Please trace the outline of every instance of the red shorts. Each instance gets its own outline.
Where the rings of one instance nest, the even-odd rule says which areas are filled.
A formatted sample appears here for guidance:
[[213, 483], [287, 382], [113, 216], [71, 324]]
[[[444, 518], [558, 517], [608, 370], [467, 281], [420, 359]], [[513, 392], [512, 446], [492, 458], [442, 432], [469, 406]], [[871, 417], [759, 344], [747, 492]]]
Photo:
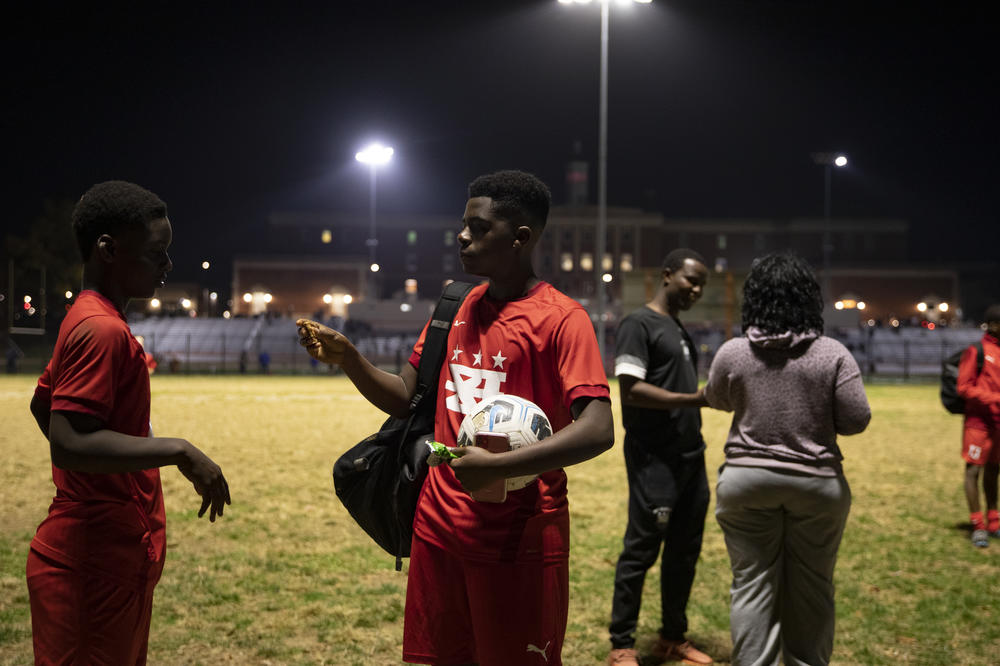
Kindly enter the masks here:
[[987, 430], [973, 427], [966, 427], [963, 432], [963, 440], [962, 457], [968, 463], [975, 465], [982, 465], [990, 463], [1000, 463], [1000, 429]]
[[481, 666], [509, 666], [513, 664], [529, 666], [561, 666], [561, 650], [566, 629], [568, 610], [568, 560], [494, 563], [464, 560], [419, 538], [414, 535], [408, 576], [403, 645], [403, 660], [410, 663], [446, 665], [477, 663]]
[[145, 664], [150, 623], [154, 584], [141, 591], [122, 586], [105, 578], [82, 573], [36, 552], [31, 549], [27, 561], [27, 581], [29, 593], [35, 665], [64, 664], [90, 664], [116, 666]]

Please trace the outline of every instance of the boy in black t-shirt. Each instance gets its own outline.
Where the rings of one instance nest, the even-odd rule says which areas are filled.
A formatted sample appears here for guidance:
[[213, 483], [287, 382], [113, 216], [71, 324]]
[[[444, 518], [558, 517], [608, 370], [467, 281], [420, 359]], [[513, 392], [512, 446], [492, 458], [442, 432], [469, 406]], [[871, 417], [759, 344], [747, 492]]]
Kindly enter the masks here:
[[622, 552], [617, 563], [610, 630], [612, 649], [607, 660], [608, 665], [630, 666], [639, 664], [633, 635], [637, 625], [643, 584], [647, 570], [654, 564], [664, 543], [661, 582], [662, 626], [652, 653], [661, 660], [680, 660], [690, 664], [709, 664], [713, 661], [684, 638], [687, 627], [686, 607], [700, 550], [709, 497], [699, 407], [707, 405], [698, 384], [696, 349], [676, 315], [689, 309], [700, 297], [708, 275], [704, 259], [693, 250], [677, 249], [665, 258], [661, 285], [652, 301], [622, 319], [617, 334], [615, 373], [619, 380], [625, 433], [625, 458], [629, 484], [628, 522]]

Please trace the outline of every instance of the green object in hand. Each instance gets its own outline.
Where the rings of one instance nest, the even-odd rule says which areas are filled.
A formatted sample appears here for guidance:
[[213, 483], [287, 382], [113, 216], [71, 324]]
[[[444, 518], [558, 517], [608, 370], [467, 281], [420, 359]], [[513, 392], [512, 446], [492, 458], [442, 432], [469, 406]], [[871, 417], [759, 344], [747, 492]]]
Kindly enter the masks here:
[[454, 459], [458, 457], [451, 449], [442, 443], [434, 441], [429, 441], [428, 445], [432, 450], [435, 455], [442, 459]]

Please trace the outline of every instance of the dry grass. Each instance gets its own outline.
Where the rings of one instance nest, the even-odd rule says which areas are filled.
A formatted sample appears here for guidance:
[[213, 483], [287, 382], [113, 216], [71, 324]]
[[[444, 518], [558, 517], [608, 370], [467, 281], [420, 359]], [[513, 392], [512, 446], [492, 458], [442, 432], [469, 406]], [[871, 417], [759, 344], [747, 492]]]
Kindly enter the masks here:
[[[163, 471], [168, 514], [169, 554], [164, 578], [157, 590], [150, 648], [151, 664], [399, 664], [406, 575], [394, 572], [392, 558], [379, 551], [352, 522], [333, 495], [329, 471], [336, 454], [377, 428], [383, 418], [340, 377], [177, 377], [153, 376], [153, 425], [158, 433], [188, 437], [221, 463], [230, 481], [235, 505], [214, 525], [194, 517], [198, 504], [192, 490], [175, 470]], [[838, 628], [834, 662], [841, 664], [918, 663], [982, 664], [1000, 662], [1000, 622], [998, 617], [1000, 542], [981, 552], [968, 544], [958, 451], [960, 420], [942, 411], [931, 386], [870, 387], [875, 418], [866, 434], [841, 441], [855, 499], [838, 566]], [[33, 378], [0, 377], [0, 449], [4, 454], [0, 486], [0, 663], [30, 663], [30, 632], [23, 569], [27, 545], [52, 496], [47, 447], [27, 413]], [[606, 632], [614, 568], [624, 528], [627, 490], [620, 447], [569, 471], [573, 528], [570, 619], [564, 661], [571, 666], [601, 663], [608, 647]], [[691, 636], [721, 660], [728, 659], [728, 561], [719, 529], [710, 516], [690, 607]], [[704, 410], [709, 472], [713, 485], [728, 424], [727, 415]], [[657, 568], [650, 572], [640, 628], [640, 647], [646, 646], [658, 627]]]

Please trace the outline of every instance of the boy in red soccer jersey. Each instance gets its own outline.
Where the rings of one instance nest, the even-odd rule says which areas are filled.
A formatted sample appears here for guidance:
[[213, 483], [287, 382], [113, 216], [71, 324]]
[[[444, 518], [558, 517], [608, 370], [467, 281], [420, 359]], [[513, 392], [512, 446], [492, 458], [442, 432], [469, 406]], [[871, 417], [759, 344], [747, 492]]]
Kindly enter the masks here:
[[162, 569], [165, 550], [165, 515], [158, 467], [176, 465], [203, 499], [199, 516], [208, 511], [212, 522], [230, 500], [228, 486], [219, 466], [184, 439], [151, 436], [149, 421], [150, 405], [149, 376], [142, 347], [131, 334], [124, 313], [129, 298], [150, 298], [172, 268], [167, 251], [172, 234], [165, 204], [154, 194], [134, 184], [111, 180], [88, 189], [73, 210], [72, 224], [84, 263], [83, 288], [62, 323], [52, 357], [38, 383], [30, 408], [42, 432], [49, 439], [56, 496], [30, 545], [26, 569], [36, 664], [145, 664], [153, 591]]
[[[590, 318], [581, 306], [535, 276], [530, 256], [543, 230], [550, 203], [548, 188], [534, 176], [515, 170], [478, 177], [471, 185], [458, 239], [465, 272], [489, 279], [471, 290], [458, 312], [449, 333], [447, 359], [442, 368], [436, 406], [436, 440], [455, 447], [460, 422], [483, 400], [501, 392], [534, 401], [550, 418], [554, 434], [538, 444], [498, 454], [474, 447], [460, 449], [461, 458], [430, 469], [416, 510], [408, 581], [402, 658], [411, 663], [498, 666], [542, 664], [558, 666], [567, 622], [569, 523], [564, 467], [592, 458], [613, 445], [613, 430], [608, 385]], [[374, 368], [343, 335], [309, 320], [298, 320], [301, 342], [315, 359], [339, 365], [366, 398], [391, 415], [406, 416], [427, 328], [416, 344], [409, 363], [398, 376]], [[525, 475], [539, 475], [528, 487], [509, 492], [504, 503], [476, 502], [469, 494], [498, 480]]]
[[[956, 387], [959, 394], [965, 401], [962, 456], [966, 463], [964, 486], [973, 527], [972, 542], [976, 547], [988, 547], [990, 535], [1000, 538], [1000, 514], [998, 510], [998, 472], [1000, 468], [1000, 344], [1000, 303], [987, 308], [985, 318], [987, 329], [982, 338], [983, 358], [982, 370], [977, 371], [977, 351], [974, 346], [968, 347], [961, 357]], [[982, 513], [978, 490], [980, 471], [983, 477], [982, 484], [986, 502], [987, 514], [985, 521]]]

